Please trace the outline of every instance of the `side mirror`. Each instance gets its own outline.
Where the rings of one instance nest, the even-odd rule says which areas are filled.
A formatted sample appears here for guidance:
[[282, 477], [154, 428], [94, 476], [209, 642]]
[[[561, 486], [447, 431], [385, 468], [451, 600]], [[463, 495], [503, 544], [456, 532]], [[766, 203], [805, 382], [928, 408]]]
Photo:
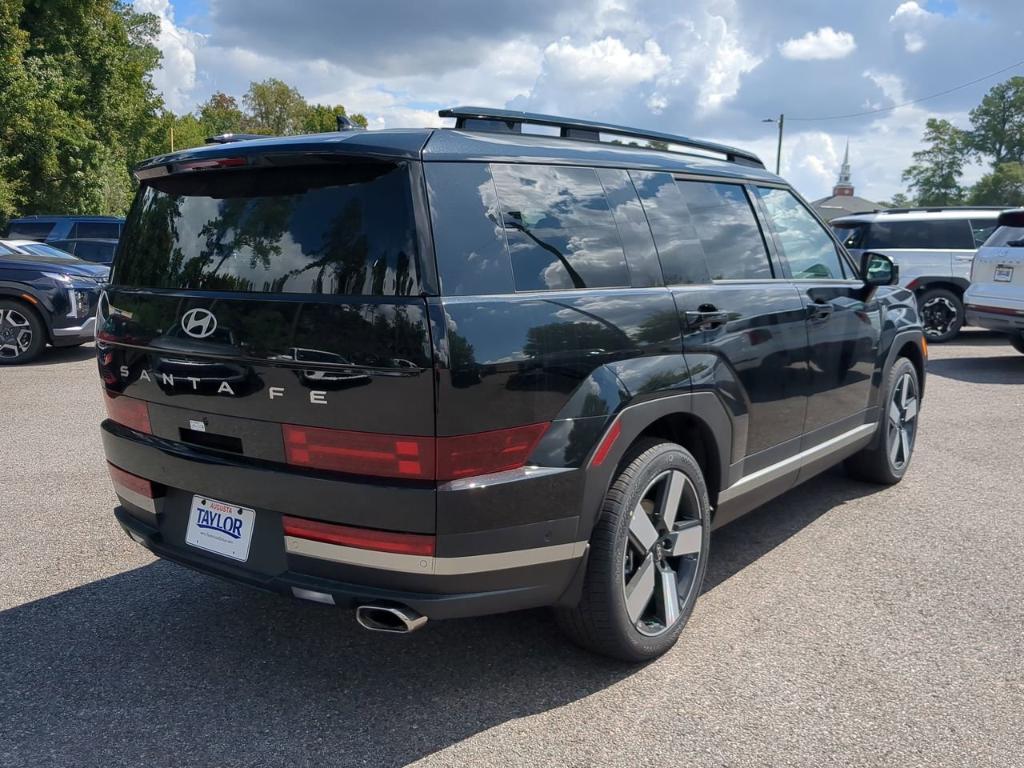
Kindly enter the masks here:
[[1024, 228], [1024, 209], [1003, 211], [998, 217], [997, 222], [998, 226], [1003, 226], [1017, 228]]
[[861, 256], [861, 274], [866, 286], [891, 286], [899, 283], [899, 269], [892, 259], [884, 254], [868, 251]]

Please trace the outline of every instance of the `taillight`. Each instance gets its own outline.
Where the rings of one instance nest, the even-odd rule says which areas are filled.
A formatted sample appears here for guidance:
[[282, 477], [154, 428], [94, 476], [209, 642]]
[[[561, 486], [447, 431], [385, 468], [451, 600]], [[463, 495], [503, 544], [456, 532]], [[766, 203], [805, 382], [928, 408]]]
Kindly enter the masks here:
[[425, 556], [433, 556], [435, 552], [435, 539], [434, 535], [399, 533], [354, 527], [287, 516], [283, 516], [282, 520], [284, 532], [286, 536], [337, 545], [392, 553]]
[[522, 466], [547, 428], [547, 422], [480, 433], [439, 438], [377, 434], [282, 424], [286, 461], [293, 465], [356, 474], [398, 478], [445, 481], [513, 469]]
[[244, 157], [225, 157], [219, 158], [202, 160], [190, 161], [180, 163], [175, 166], [176, 171], [193, 171], [237, 167], [247, 165], [249, 161]]
[[522, 466], [548, 427], [547, 422], [500, 430], [465, 435], [437, 438], [437, 480], [450, 480], [514, 469]]
[[388, 435], [310, 427], [285, 424], [282, 428], [287, 462], [294, 465], [348, 473], [411, 479], [433, 479], [435, 464], [433, 438]]
[[144, 401], [118, 394], [113, 394], [108, 390], [104, 390], [104, 396], [107, 414], [110, 419], [122, 425], [143, 433], [150, 434], [152, 433], [148, 409], [148, 404]]
[[130, 473], [108, 462], [108, 470], [115, 487], [119, 489], [124, 489], [149, 499], [155, 498], [157, 494], [153, 483], [146, 479]]

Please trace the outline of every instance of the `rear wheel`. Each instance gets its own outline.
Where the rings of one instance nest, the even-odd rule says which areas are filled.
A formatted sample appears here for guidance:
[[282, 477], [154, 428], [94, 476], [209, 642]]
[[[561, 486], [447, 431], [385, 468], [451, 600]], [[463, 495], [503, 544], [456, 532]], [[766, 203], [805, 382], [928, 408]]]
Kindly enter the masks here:
[[1010, 336], [1010, 344], [1019, 352], [1024, 353], [1024, 332], [1018, 332]]
[[933, 288], [921, 292], [917, 299], [925, 334], [929, 343], [939, 343], [951, 340], [959, 334], [964, 321], [965, 313], [962, 299], [955, 292], [942, 288]]
[[916, 369], [909, 359], [900, 357], [891, 367], [886, 378], [885, 394], [879, 428], [880, 433], [871, 445], [846, 460], [845, 464], [850, 474], [858, 479], [889, 485], [897, 483], [902, 479], [910, 463], [917, 433], [917, 421], [920, 405], [920, 387]]
[[706, 486], [699, 466], [690, 453], [677, 444], [654, 440], [641, 440], [630, 451], [604, 500], [601, 515], [593, 534], [581, 602], [573, 609], [561, 609], [557, 614], [560, 625], [573, 640], [589, 650], [631, 662], [650, 660], [666, 652], [677, 640], [692, 611], [704, 580], [709, 542], [709, 504]]
[[45, 328], [37, 313], [26, 305], [15, 301], [0, 301], [0, 365], [11, 365], [29, 362], [41, 353], [46, 343]]

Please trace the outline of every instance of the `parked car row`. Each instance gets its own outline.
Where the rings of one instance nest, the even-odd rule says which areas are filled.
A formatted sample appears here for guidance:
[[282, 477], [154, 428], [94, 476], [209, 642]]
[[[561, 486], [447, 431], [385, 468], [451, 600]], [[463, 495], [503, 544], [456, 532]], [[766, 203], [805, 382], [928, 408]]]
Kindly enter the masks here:
[[9, 223], [6, 237], [15, 240], [28, 240], [47, 243], [86, 261], [108, 265], [112, 262], [124, 223], [122, 218], [102, 216], [47, 216], [37, 215], [14, 219]]
[[95, 316], [101, 291], [109, 276], [109, 267], [80, 259], [47, 243], [17, 239], [0, 240], [0, 365], [21, 364], [35, 359], [48, 344], [57, 347], [75, 346], [93, 340], [95, 329]]

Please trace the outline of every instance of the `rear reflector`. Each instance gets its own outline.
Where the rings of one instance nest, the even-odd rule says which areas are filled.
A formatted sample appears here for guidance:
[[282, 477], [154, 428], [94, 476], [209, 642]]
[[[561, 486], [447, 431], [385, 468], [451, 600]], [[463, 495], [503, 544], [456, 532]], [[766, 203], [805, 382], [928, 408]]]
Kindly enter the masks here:
[[292, 465], [371, 476], [444, 481], [514, 469], [522, 466], [549, 425], [543, 423], [480, 433], [439, 438], [377, 434], [282, 424], [287, 463]]
[[115, 486], [119, 486], [141, 496], [151, 499], [156, 498], [156, 492], [153, 483], [148, 480], [130, 473], [108, 462], [108, 471]]
[[614, 444], [621, 433], [621, 423], [616, 421], [608, 431], [596, 450], [591, 462], [591, 466], [599, 466], [603, 463]]
[[435, 537], [431, 535], [400, 533], [353, 527], [288, 516], [282, 516], [284, 534], [287, 536], [336, 545], [392, 553], [423, 556], [433, 556], [435, 552]]
[[505, 429], [465, 435], [437, 438], [437, 480], [451, 480], [514, 469], [522, 466], [548, 427], [547, 422]]
[[284, 424], [282, 428], [287, 462], [294, 465], [357, 474], [412, 479], [434, 479], [434, 451], [433, 438], [400, 436], [318, 428]]
[[143, 433], [152, 434], [147, 402], [113, 393], [108, 390], [104, 390], [104, 396], [107, 413], [110, 419], [122, 425]]

